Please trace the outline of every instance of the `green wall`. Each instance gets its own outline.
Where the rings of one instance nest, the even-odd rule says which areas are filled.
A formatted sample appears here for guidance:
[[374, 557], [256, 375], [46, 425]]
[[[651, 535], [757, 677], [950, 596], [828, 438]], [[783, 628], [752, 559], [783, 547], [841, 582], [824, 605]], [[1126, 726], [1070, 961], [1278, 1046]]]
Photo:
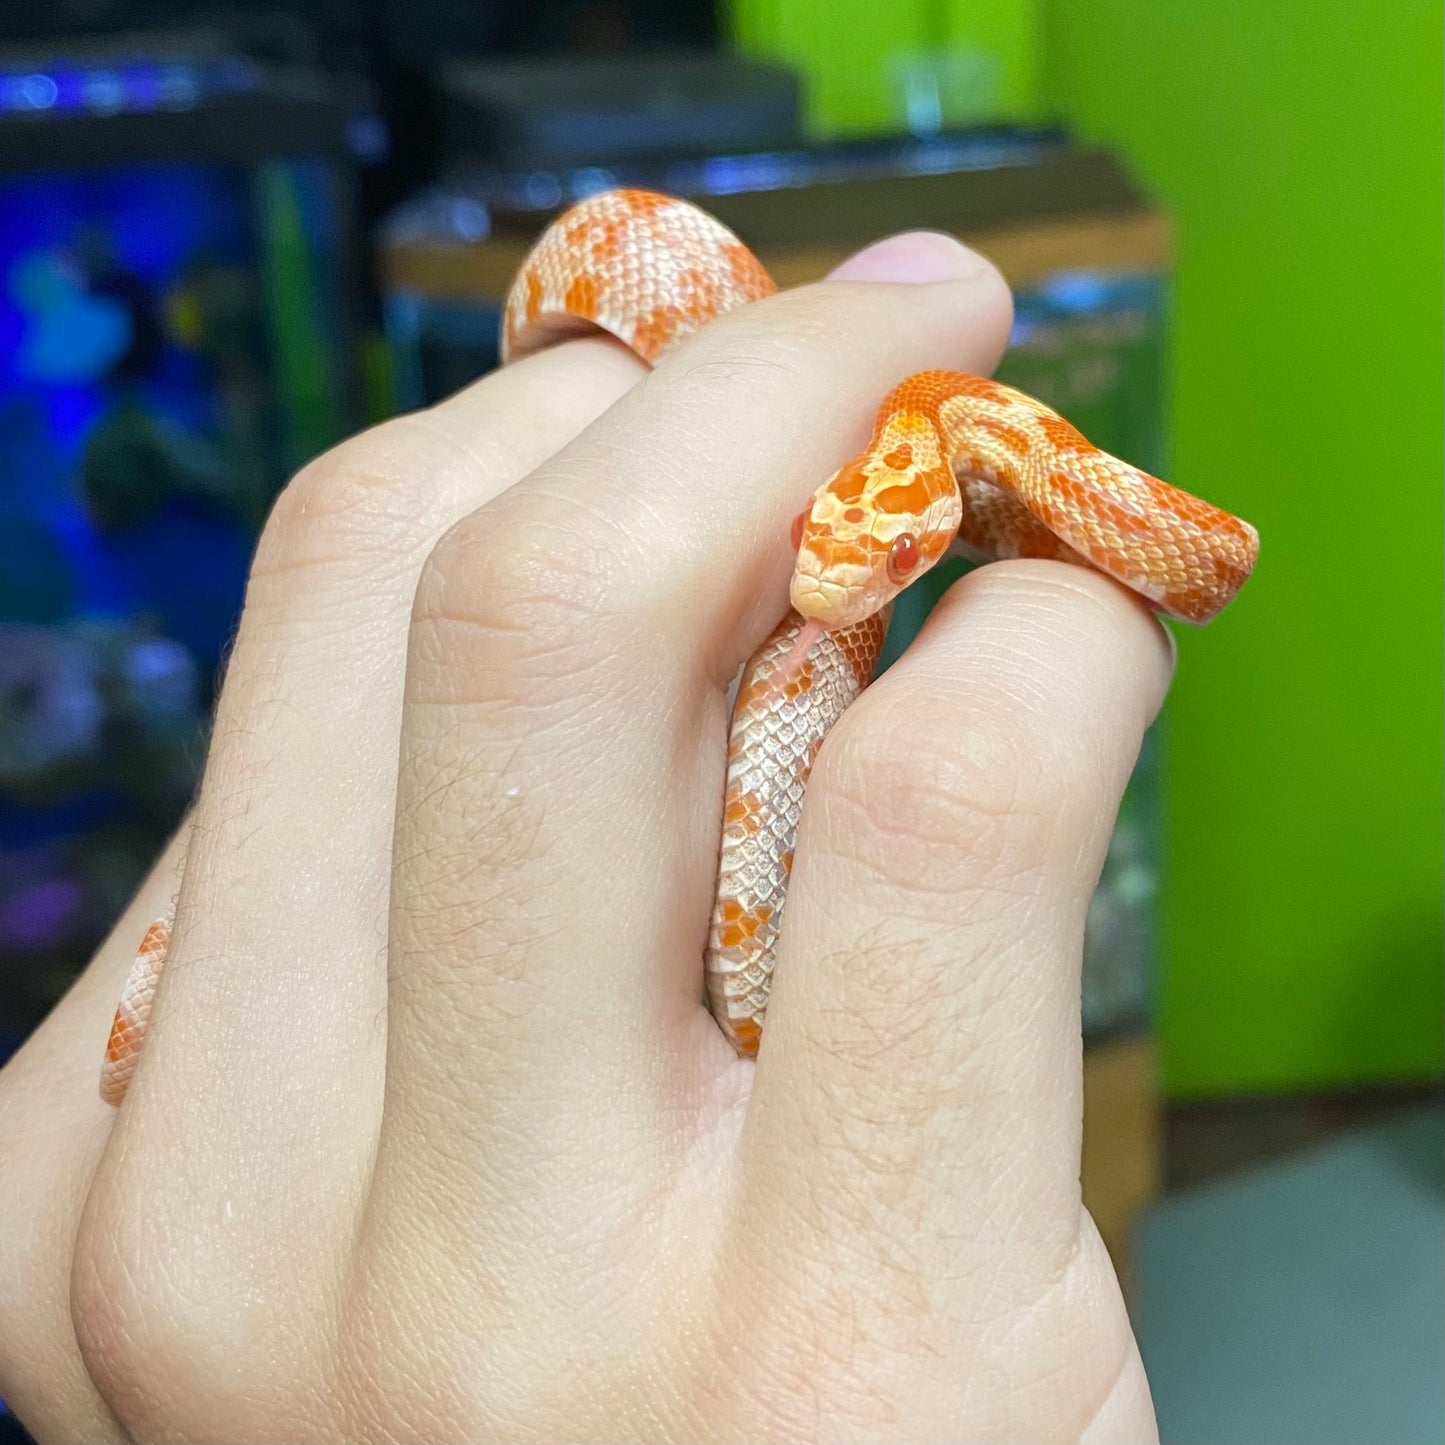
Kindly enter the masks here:
[[903, 111], [899, 67], [910, 57], [979, 51], [995, 62], [989, 86], [994, 102], [1013, 119], [1033, 118], [1038, 109], [1039, 29], [1035, 0], [847, 0], [731, 0], [721, 6], [723, 25], [740, 48], [792, 64], [805, 77], [809, 126], [817, 135], [883, 134], [899, 127]]
[[1179, 222], [1173, 377], [1172, 479], [1242, 512], [1263, 534], [1260, 567], [1237, 605], [1207, 632], [1181, 637], [1181, 667], [1168, 712], [1167, 859], [1160, 1017], [1166, 1087], [1180, 1095], [1404, 1078], [1439, 1072], [1442, 1035], [1442, 702], [1441, 11], [1438, 3], [1283, 0], [1248, 7], [1175, 4], [1173, 0], [1048, 1], [1043, 18], [1044, 94], [1083, 135], [1117, 145]]
[[1085, 138], [1114, 145], [1179, 223], [1172, 375], [1172, 479], [1244, 514], [1262, 531], [1262, 562], [1239, 603], [1204, 633], [1181, 635], [1181, 667], [1167, 714], [1167, 851], [1159, 1009], [1165, 1084], [1177, 1096], [1336, 1086], [1438, 1074], [1442, 1047], [1442, 366], [1441, 11], [1437, 0], [1274, 0], [1234, 7], [1161, 0], [968, 0], [735, 0], [738, 43], [798, 63], [814, 88], [813, 120], [824, 133], [885, 128], [895, 120], [885, 76], [896, 49], [994, 37], [1014, 115], [1058, 115]]

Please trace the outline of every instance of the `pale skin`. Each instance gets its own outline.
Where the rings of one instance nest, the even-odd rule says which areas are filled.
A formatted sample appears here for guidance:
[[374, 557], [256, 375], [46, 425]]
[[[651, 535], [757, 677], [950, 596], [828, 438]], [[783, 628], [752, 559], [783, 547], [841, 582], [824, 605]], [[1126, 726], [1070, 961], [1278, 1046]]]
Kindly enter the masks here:
[[[1009, 330], [1008, 291], [987, 262], [942, 237], [910, 234], [856, 256], [833, 281], [765, 301], [712, 324], [653, 372], [606, 339], [574, 340], [494, 374], [439, 407], [360, 436], [306, 468], [281, 498], [262, 538], [194, 814], [73, 990], [0, 1078], [0, 1392], [41, 1440], [1153, 1440], [1150, 1397], [1111, 1265], [1078, 1196], [1081, 1090], [1078, 996], [1082, 924], [1123, 788], [1173, 669], [1167, 633], [1136, 598], [1102, 576], [1054, 562], [994, 564], [954, 587], [907, 655], [852, 708], [824, 746], [808, 792], [764, 1047], [756, 1063], [737, 1058], [702, 1005], [701, 977], [721, 808], [728, 681], [786, 607], [790, 521], [815, 485], [864, 441], [877, 401], [900, 377], [930, 367], [989, 372]], [[174, 902], [176, 935], [143, 1058], [119, 1112], [97, 1097], [98, 1055], [138, 939]]]

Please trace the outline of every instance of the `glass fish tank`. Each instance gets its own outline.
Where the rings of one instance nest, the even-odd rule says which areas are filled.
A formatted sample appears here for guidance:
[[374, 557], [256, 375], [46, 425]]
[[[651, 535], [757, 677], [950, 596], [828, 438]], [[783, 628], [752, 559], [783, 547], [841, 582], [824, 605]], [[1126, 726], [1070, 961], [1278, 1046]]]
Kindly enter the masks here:
[[329, 104], [241, 59], [130, 54], [105, 59], [0, 56], [0, 1062], [49, 1007], [106, 932], [185, 810], [204, 756], [205, 729], [258, 528], [276, 492], [294, 467], [364, 421], [355, 372], [353, 166], [339, 119], [303, 143], [287, 112], [300, 103], [313, 122]]
[[[1164, 468], [1164, 372], [1168, 284], [1168, 228], [1107, 156], [1075, 150], [1061, 131], [1044, 127], [1005, 127], [893, 139], [846, 141], [790, 152], [693, 158], [627, 168], [460, 175], [414, 197], [387, 219], [380, 240], [386, 328], [404, 399], [415, 406], [438, 400], [496, 364], [500, 305], [512, 275], [546, 221], [565, 206], [611, 185], [638, 185], [692, 198], [743, 236], [783, 286], [815, 279], [877, 232], [869, 217], [888, 215], [888, 229], [928, 226], [952, 230], [994, 258], [1014, 286], [1016, 324], [998, 376], [1052, 404], [1100, 446], [1157, 473]], [[1091, 1042], [1137, 1031], [1149, 1017], [1160, 851], [1159, 738], [1151, 732], [1125, 799], [1088, 921], [1083, 992], [1084, 1031]], [[900, 597], [884, 650], [885, 667], [911, 640], [934, 602], [968, 565], [950, 560]]]

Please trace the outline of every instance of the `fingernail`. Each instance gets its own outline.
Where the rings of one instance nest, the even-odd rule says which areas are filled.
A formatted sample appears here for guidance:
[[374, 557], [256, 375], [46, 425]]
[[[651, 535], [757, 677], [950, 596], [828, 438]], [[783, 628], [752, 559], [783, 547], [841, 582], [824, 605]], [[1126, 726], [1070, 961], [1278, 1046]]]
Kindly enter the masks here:
[[877, 242], [854, 254], [829, 273], [828, 280], [922, 283], [964, 279], [977, 275], [988, 265], [983, 258], [951, 236], [941, 232], [918, 231], [899, 234]]

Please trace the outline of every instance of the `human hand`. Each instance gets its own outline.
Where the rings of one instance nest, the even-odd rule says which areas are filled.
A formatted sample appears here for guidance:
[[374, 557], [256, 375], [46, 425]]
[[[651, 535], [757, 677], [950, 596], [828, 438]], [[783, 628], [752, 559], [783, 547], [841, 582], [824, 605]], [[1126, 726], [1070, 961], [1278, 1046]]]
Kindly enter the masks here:
[[[998, 563], [955, 586], [903, 660], [858, 701], [826, 743], [809, 786], [766, 1037], [757, 1065], [736, 1058], [701, 1003], [701, 968], [718, 838], [729, 679], [786, 607], [789, 522], [813, 485], [857, 445], [884, 390], [923, 367], [992, 368], [1008, 334], [1008, 294], [987, 263], [938, 237], [888, 241], [848, 263], [842, 279], [760, 303], [713, 323], [649, 376], [616, 344], [578, 340], [506, 368], [433, 411], [389, 423], [311, 464], [283, 495], [261, 541], [194, 816], [73, 992], [1, 1076], [0, 1391], [41, 1437], [63, 1439], [1148, 1439], [1149, 1395], [1110, 1264], [1079, 1200], [1080, 1074], [1078, 975], [1084, 920], [1123, 787], [1172, 669], [1167, 636], [1136, 599], [1099, 575], [1054, 563]], [[174, 943], [142, 1063], [119, 1114], [96, 1097], [97, 1052], [138, 937], [175, 897]]]

